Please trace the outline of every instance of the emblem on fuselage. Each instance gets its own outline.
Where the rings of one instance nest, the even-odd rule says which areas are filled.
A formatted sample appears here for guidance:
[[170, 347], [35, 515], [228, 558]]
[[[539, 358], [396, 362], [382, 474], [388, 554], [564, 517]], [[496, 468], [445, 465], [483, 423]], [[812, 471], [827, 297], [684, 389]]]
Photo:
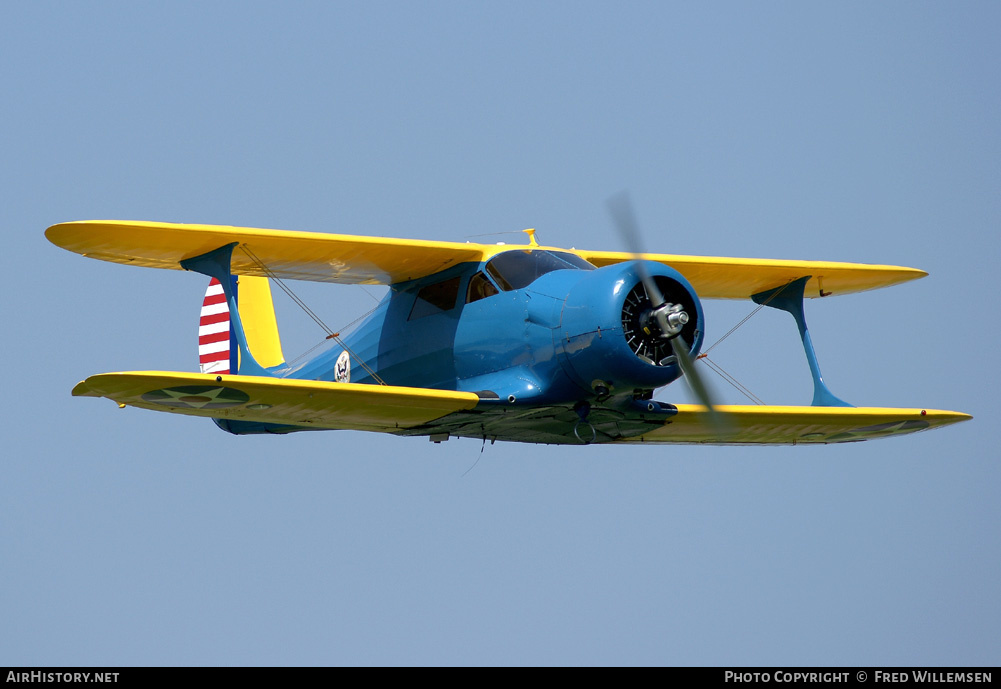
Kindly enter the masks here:
[[335, 364], [334, 378], [335, 382], [344, 383], [350, 383], [350, 354], [345, 349], [339, 356]]

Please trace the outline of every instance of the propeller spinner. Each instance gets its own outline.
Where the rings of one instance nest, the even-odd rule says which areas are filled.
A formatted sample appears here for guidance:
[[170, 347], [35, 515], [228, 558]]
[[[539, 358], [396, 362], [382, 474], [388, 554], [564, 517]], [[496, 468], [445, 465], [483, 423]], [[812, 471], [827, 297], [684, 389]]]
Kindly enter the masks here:
[[[669, 302], [657, 282], [650, 274], [642, 257], [642, 245], [640, 234], [631, 202], [626, 192], [621, 192], [608, 200], [608, 207], [616, 226], [629, 252], [633, 254], [637, 272], [640, 276], [645, 298], [642, 304], [639, 299], [627, 300], [627, 308], [635, 308], [636, 323], [642, 333], [630, 333], [636, 336], [634, 350], [641, 357], [657, 365], [672, 363], [671, 356], [663, 356], [670, 349], [693, 393], [710, 411], [715, 412], [715, 405], [706, 383], [691, 358], [688, 346], [683, 336], [684, 327], [689, 321], [689, 316], [683, 304]], [[628, 329], [624, 310], [624, 329]]]

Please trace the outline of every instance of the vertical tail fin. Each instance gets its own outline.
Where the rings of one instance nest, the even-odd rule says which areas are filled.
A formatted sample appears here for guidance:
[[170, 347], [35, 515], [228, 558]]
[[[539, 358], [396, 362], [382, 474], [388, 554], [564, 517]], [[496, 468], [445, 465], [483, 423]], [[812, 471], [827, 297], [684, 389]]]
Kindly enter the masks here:
[[249, 349], [255, 359], [266, 369], [273, 370], [284, 365], [285, 361], [280, 342], [269, 279], [265, 277], [243, 275], [239, 277], [238, 307], [247, 339]]
[[[242, 276], [230, 278], [246, 336], [248, 348], [252, 355], [265, 369], [274, 370], [284, 365], [284, 361], [268, 279], [263, 277]], [[202, 303], [199, 325], [199, 360], [201, 373], [231, 374], [238, 373], [240, 363], [239, 346], [222, 284], [212, 277]]]

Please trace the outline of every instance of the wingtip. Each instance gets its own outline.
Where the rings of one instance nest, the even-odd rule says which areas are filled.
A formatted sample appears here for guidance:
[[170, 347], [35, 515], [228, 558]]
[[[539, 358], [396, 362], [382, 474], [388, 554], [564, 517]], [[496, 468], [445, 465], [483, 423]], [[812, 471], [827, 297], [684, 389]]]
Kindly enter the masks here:
[[75, 247], [82, 237], [88, 236], [95, 226], [102, 226], [128, 224], [128, 221], [106, 220], [72, 220], [56, 223], [48, 227], [44, 232], [45, 237], [56, 246], [78, 253], [83, 253]]
[[72, 396], [87, 396], [97, 397], [101, 396], [92, 389], [88, 380], [82, 380], [71, 391]]
[[57, 246], [74, 252], [72, 245], [81, 225], [92, 221], [66, 221], [51, 225], [44, 232], [46, 239]]
[[921, 416], [924, 417], [934, 425], [940, 426], [951, 425], [972, 420], [974, 417], [969, 413], [947, 410], [921, 409]]
[[57, 239], [61, 232], [61, 228], [68, 223], [56, 223], [47, 228], [44, 233], [46, 239], [56, 246], [61, 246], [60, 242]]

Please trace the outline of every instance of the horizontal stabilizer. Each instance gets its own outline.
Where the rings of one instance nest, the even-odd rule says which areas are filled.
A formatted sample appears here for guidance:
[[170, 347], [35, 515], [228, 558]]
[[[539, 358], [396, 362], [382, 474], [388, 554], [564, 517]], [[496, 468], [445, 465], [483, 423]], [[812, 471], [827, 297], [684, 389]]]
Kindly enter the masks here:
[[[862, 407], [852, 408], [841, 407], [722, 405], [715, 407], [721, 418], [716, 420], [704, 407], [697, 405], [677, 405], [678, 414], [644, 435], [621, 439], [617, 442], [735, 444], [768, 444], [777, 445], [852, 442], [928, 430], [971, 419], [970, 415], [958, 412], [926, 409]], [[722, 438], [719, 429], [725, 429]]]
[[427, 423], [451, 413], [476, 407], [479, 397], [472, 393], [403, 387], [281, 379], [253, 376], [222, 376], [188, 373], [146, 371], [99, 374], [88, 378], [73, 388], [73, 396], [106, 397], [121, 405], [195, 416], [297, 426], [304, 428], [393, 432]]

